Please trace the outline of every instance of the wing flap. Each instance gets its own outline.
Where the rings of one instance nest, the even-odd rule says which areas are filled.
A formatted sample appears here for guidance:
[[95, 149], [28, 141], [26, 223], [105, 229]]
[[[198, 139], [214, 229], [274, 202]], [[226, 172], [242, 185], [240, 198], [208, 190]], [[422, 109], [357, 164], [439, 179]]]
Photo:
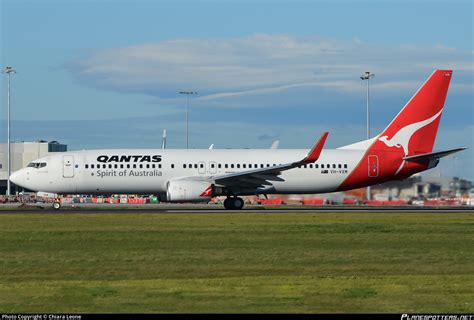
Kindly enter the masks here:
[[252, 176], [263, 180], [272, 181], [277, 181], [281, 182], [285, 181], [285, 180], [275, 175], [263, 175], [257, 174]]

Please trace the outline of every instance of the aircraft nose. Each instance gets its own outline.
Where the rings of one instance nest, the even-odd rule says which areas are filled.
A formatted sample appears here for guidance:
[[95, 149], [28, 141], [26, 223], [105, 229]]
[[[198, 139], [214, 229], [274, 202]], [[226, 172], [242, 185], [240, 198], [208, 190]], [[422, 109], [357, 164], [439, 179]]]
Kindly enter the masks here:
[[18, 170], [11, 174], [9, 180], [16, 185], [21, 186], [25, 185], [24, 184], [25, 178], [25, 174], [23, 170]]

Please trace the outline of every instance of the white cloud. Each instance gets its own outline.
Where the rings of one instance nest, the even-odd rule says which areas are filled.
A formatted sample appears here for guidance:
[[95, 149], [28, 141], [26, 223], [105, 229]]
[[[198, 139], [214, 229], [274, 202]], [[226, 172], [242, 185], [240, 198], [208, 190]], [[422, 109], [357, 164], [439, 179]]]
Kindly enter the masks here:
[[140, 93], [160, 98], [161, 102], [174, 105], [178, 91], [185, 89], [198, 90], [200, 95], [195, 104], [213, 102], [217, 104], [224, 99], [235, 98], [231, 106], [242, 106], [248, 103], [248, 98], [252, 96], [252, 106], [270, 105], [271, 96], [278, 92], [280, 101], [294, 101], [295, 91], [298, 95], [327, 91], [348, 94], [360, 94], [364, 87], [358, 76], [368, 69], [376, 74], [376, 78], [372, 81], [373, 89], [380, 93], [389, 94], [415, 90], [435, 68], [451, 68], [467, 76], [459, 79], [452, 85], [460, 91], [472, 90], [472, 52], [465, 52], [439, 44], [431, 46], [410, 45], [384, 46], [364, 42], [356, 37], [351, 41], [343, 41], [318, 37], [297, 37], [290, 35], [255, 34], [250, 36], [228, 39], [179, 39], [98, 51], [86, 57], [68, 63], [67, 67], [80, 82], [89, 86], [124, 93]]

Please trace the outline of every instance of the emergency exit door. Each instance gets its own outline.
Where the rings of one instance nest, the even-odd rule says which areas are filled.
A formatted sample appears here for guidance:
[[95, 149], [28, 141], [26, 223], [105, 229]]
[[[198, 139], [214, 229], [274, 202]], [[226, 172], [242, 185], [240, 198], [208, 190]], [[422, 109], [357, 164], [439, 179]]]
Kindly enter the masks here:
[[74, 157], [70, 155], [67, 155], [63, 156], [63, 177], [66, 178], [70, 178], [74, 177]]
[[378, 177], [379, 173], [379, 165], [378, 156], [373, 155], [369, 155], [368, 158], [368, 176], [371, 177]]

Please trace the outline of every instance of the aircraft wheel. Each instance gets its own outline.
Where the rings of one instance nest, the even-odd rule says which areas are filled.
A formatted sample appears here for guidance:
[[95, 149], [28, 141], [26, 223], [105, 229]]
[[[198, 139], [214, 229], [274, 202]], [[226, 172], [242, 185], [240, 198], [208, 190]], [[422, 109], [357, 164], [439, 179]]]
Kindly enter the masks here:
[[224, 201], [224, 207], [228, 210], [239, 210], [243, 208], [244, 204], [244, 202], [242, 198], [238, 197], [230, 197], [225, 200]]
[[52, 206], [55, 210], [59, 210], [61, 207], [61, 203], [58, 201], [54, 201], [56, 202], [53, 202]]
[[244, 203], [243, 199], [239, 197], [234, 197], [232, 203], [233, 209], [239, 210], [243, 208], [244, 204]]
[[224, 201], [223, 206], [224, 204], [225, 209], [229, 210], [233, 209], [232, 203], [232, 199], [230, 198], [226, 198]]

